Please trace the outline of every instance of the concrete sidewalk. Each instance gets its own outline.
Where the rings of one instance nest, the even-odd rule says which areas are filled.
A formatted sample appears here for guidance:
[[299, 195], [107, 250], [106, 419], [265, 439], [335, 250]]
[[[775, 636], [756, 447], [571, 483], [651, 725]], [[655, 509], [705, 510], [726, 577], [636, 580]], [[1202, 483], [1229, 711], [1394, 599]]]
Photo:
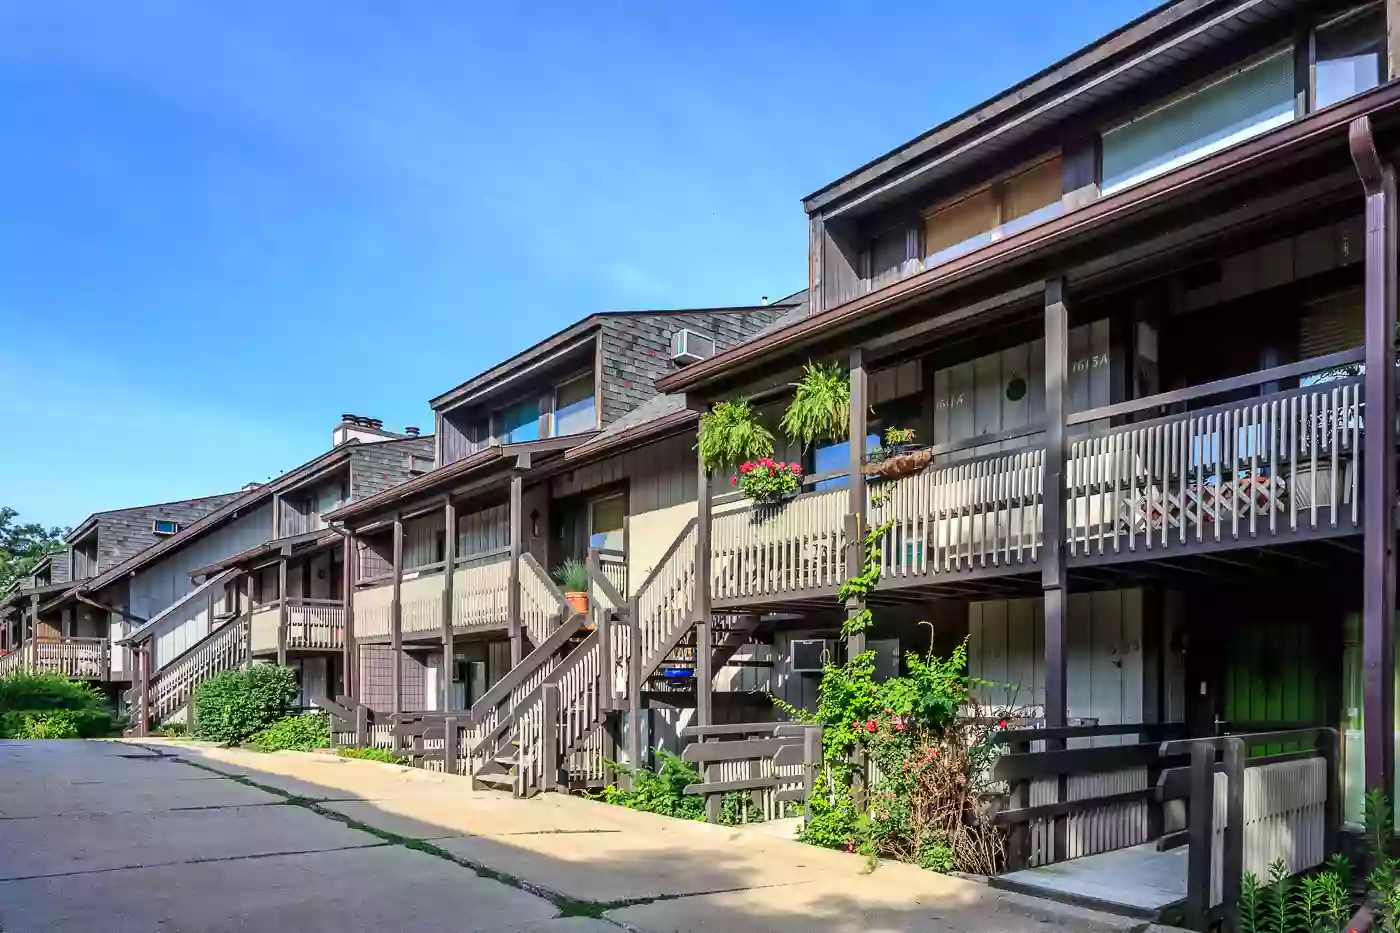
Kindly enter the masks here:
[[[992, 890], [986, 886], [890, 862], [867, 874], [861, 857], [814, 848], [753, 827], [734, 829], [645, 814], [561, 794], [546, 794], [527, 801], [492, 791], [475, 792], [464, 778], [317, 754], [281, 753], [271, 755], [188, 744], [143, 741], [142, 745], [189, 766], [189, 775], [217, 773], [245, 783], [230, 786], [293, 798], [303, 814], [326, 822], [328, 832], [368, 831], [437, 859], [436, 870], [465, 866], [516, 891], [536, 893], [565, 915], [598, 918], [643, 933], [759, 933], [763, 931], [974, 931], [982, 933], [1137, 931], [1143, 924]], [[410, 924], [418, 909], [431, 910], [421, 897], [421, 884], [397, 892], [387, 886], [399, 923], [387, 929], [431, 929]]]

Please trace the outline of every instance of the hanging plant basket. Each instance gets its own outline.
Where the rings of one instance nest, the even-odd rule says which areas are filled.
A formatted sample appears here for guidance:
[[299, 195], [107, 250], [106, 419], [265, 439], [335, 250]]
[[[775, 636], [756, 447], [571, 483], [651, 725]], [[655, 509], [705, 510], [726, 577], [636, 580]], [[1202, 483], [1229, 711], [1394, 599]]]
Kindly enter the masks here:
[[928, 466], [932, 458], [931, 450], [914, 444], [897, 444], [883, 447], [873, 453], [862, 469], [867, 478], [888, 479], [919, 473]]
[[774, 506], [796, 495], [801, 486], [802, 469], [796, 462], [790, 464], [764, 457], [756, 461], [746, 462], [739, 467], [739, 472], [730, 482], [737, 485], [745, 496], [753, 500], [755, 508]]

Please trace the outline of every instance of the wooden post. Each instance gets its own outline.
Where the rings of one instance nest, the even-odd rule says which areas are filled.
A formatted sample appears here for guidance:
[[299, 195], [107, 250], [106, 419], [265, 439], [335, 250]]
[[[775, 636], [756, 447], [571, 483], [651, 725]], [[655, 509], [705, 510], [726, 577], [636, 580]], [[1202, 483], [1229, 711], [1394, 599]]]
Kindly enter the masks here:
[[695, 681], [697, 725], [704, 726], [712, 725], [713, 653], [711, 623], [711, 543], [712, 509], [710, 475], [703, 462], [699, 462], [697, 470], [697, 519], [695, 550], [694, 598], [696, 635]]
[[[140, 682], [140, 692], [137, 725], [137, 734], [141, 737], [149, 736], [150, 718], [150, 687], [151, 671], [150, 638], [140, 644], [138, 651]], [[193, 696], [188, 703], [193, 704]]]
[[215, 625], [216, 605], [215, 588], [211, 586], [207, 594], [206, 616], [205, 637], [213, 632]]
[[[628, 621], [631, 649], [629, 659], [628, 682], [628, 714], [626, 744], [629, 768], [636, 769], [642, 766], [641, 720], [643, 713], [641, 672], [643, 667], [641, 631], [639, 614], [640, 602], [634, 591], [629, 601]], [[632, 787], [630, 777], [627, 784]]]
[[369, 708], [362, 704], [357, 704], [355, 711], [355, 725], [357, 746], [363, 748], [368, 747], [370, 743], [369, 716], [370, 712]]
[[244, 635], [245, 639], [243, 665], [245, 669], [251, 667], [253, 657], [252, 646], [252, 617], [254, 609], [254, 603], [255, 571], [249, 570], [245, 578], [246, 614]]
[[343, 578], [344, 634], [343, 665], [343, 685], [345, 694], [358, 702], [358, 652], [355, 640], [354, 619], [354, 595], [358, 572], [358, 550], [354, 534], [345, 536], [342, 574]]
[[34, 670], [38, 669], [37, 656], [39, 613], [40, 598], [33, 594], [30, 598], [30, 636], [29, 640], [31, 647], [30, 667]]
[[[1066, 676], [1067, 608], [1064, 538], [1065, 386], [1068, 368], [1067, 347], [1067, 310], [1064, 279], [1053, 279], [1046, 282], [1045, 305], [1045, 403], [1046, 445], [1044, 461], [1042, 543], [1041, 547], [1045, 666], [1045, 719], [1047, 727], [1064, 727], [1068, 720]], [[1060, 816], [1053, 819], [1053, 852], [1056, 863], [1067, 858], [1067, 817]], [[1067, 776], [1059, 775], [1056, 802], [1067, 801]], [[1063, 741], [1049, 741], [1046, 750], [1064, 749]]]
[[[863, 470], [866, 453], [865, 446], [867, 433], [868, 399], [867, 373], [865, 368], [862, 349], [858, 347], [850, 353], [849, 377], [850, 383], [848, 509], [845, 523], [846, 543], [846, 574], [849, 578], [862, 572], [865, 558], [864, 540], [867, 524], [866, 514], [867, 488]], [[867, 635], [863, 631], [847, 638], [848, 657], [858, 656], [866, 651]], [[848, 619], [859, 614], [866, 609], [865, 600], [854, 600], [846, 606]]]
[[1395, 608], [1395, 568], [1393, 511], [1395, 423], [1396, 407], [1394, 384], [1396, 311], [1395, 304], [1396, 251], [1395, 216], [1395, 177], [1392, 167], [1382, 162], [1376, 148], [1369, 119], [1363, 116], [1352, 122], [1349, 133], [1352, 156], [1365, 192], [1366, 241], [1364, 279], [1365, 325], [1365, 366], [1364, 385], [1366, 413], [1362, 492], [1364, 506], [1363, 553], [1363, 736], [1367, 790], [1394, 791], [1394, 657], [1392, 628]]
[[[1222, 763], [1226, 778], [1226, 808], [1222, 858], [1222, 906], [1231, 922], [1231, 929], [1239, 929], [1237, 914], [1242, 884], [1244, 849], [1244, 810], [1243, 797], [1246, 761], [1246, 749], [1243, 740], [1237, 737], [1225, 738]], [[1212, 791], [1211, 798], [1212, 821], [1214, 796]]]
[[1203, 931], [1210, 906], [1211, 882], [1211, 852], [1213, 840], [1213, 817], [1215, 754], [1214, 746], [1208, 741], [1192, 742], [1191, 750], [1188, 825], [1188, 859], [1185, 927]]
[[444, 507], [445, 532], [444, 537], [444, 576], [442, 616], [442, 641], [441, 702], [440, 708], [444, 711], [450, 711], [453, 707], [453, 672], [455, 664], [454, 645], [454, 584], [457, 542], [455, 505], [449, 497]]
[[1340, 810], [1341, 799], [1340, 764], [1340, 743], [1338, 730], [1329, 728], [1322, 731], [1317, 742], [1325, 760], [1326, 774], [1326, 802], [1324, 812], [1324, 856], [1330, 856], [1339, 850]]
[[444, 717], [444, 771], [448, 774], [458, 774], [458, 717], [451, 715]]
[[523, 474], [518, 471], [511, 475], [510, 490], [510, 576], [508, 594], [508, 628], [511, 647], [511, 668], [519, 665], [523, 656], [523, 638], [521, 612], [521, 561], [523, 546]]
[[546, 791], [554, 790], [557, 786], [559, 765], [558, 746], [559, 695], [555, 684], [547, 683], [542, 685], [541, 742], [541, 773], [541, 790]]
[[279, 666], [286, 666], [287, 662], [288, 590], [287, 560], [285, 556], [279, 561], [278, 568], [279, 591], [277, 646], [277, 662]]
[[[401, 595], [403, 564], [403, 523], [400, 515], [396, 514], [393, 522], [392, 539], [392, 583], [390, 623], [391, 629], [391, 647], [393, 656], [392, 679], [392, 690], [393, 694], [392, 711], [396, 716], [403, 712], [402, 675], [402, 616]], [[397, 738], [393, 743], [397, 747]]]

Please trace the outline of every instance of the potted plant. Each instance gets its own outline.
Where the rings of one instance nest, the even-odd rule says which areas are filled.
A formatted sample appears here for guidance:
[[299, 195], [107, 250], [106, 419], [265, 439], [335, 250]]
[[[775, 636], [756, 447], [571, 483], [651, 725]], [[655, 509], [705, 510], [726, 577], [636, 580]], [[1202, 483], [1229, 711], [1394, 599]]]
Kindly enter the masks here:
[[745, 496], [752, 499], [758, 504], [772, 504], [794, 494], [801, 485], [802, 468], [797, 462], [785, 463], [764, 457], [754, 461], [746, 462], [740, 465], [738, 474], [730, 480], [732, 485], [737, 484]]
[[586, 614], [589, 610], [589, 574], [586, 566], [582, 561], [571, 557], [554, 569], [552, 576], [563, 592], [564, 598], [575, 611]]
[[849, 434], [850, 408], [850, 384], [848, 374], [836, 363], [810, 363], [805, 364], [803, 376], [794, 386], [793, 399], [782, 418], [781, 427], [789, 438], [807, 448], [815, 441], [841, 441]]
[[747, 400], [729, 400], [718, 404], [701, 416], [699, 429], [698, 444], [700, 458], [706, 469], [712, 472], [744, 462], [770, 456], [774, 449], [773, 434], [759, 422], [757, 413]]
[[927, 448], [920, 448], [915, 442], [915, 433], [913, 429], [891, 427], [885, 431], [882, 445], [870, 450], [863, 471], [870, 478], [890, 478], [919, 472], [927, 466], [931, 459], [931, 451]]

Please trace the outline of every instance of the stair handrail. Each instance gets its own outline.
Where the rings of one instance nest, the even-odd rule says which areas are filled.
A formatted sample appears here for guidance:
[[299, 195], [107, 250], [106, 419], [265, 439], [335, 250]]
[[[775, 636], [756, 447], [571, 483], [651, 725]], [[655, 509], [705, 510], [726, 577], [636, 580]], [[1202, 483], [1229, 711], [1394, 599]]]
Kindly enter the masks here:
[[586, 624], [587, 618], [583, 613], [574, 613], [521, 661], [480, 697], [464, 715], [464, 723], [474, 723], [482, 721], [488, 712], [505, 699], [543, 663], [551, 657], [581, 628]]
[[[567, 619], [574, 610], [553, 580], [544, 570], [532, 554], [526, 552], [521, 555], [521, 565], [534, 575], [536, 583], [542, 587], [547, 595], [553, 599], [558, 607], [560, 620]], [[522, 618], [522, 623], [527, 629], [532, 641], [537, 642], [548, 637], [552, 630], [543, 632], [531, 632]], [[522, 600], [526, 593], [524, 572], [519, 582]]]
[[[596, 629], [588, 635], [564, 660], [553, 669], [531, 695], [512, 711], [512, 717], [517, 720], [527, 717], [535, 704], [543, 703], [546, 691], [554, 690], [558, 699], [555, 716], [562, 718], [571, 710], [570, 703], [575, 702], [579, 693], [578, 688], [569, 696], [562, 695], [561, 682], [592, 656], [601, 651], [601, 633]], [[546, 741], [558, 742], [559, 722], [542, 721], [542, 728], [539, 735], [520, 736], [518, 785], [525, 791], [534, 786], [530, 779], [538, 761], [540, 770], [547, 757], [544, 750]], [[553, 787], [553, 776], [542, 771], [540, 775], [541, 790]], [[564, 743], [571, 748], [573, 743]], [[563, 761], [562, 755], [556, 761]]]
[[[603, 684], [610, 708], [617, 702], [627, 698], [627, 682], [630, 677], [630, 655], [635, 640], [627, 623], [631, 606], [608, 577], [602, 563], [602, 552], [594, 547], [588, 553], [587, 567], [590, 581], [590, 614], [596, 616], [595, 626], [600, 633], [605, 680]], [[622, 691], [615, 689], [621, 674]], [[624, 624], [614, 625], [615, 620]]]
[[[250, 618], [250, 613], [245, 612], [229, 618], [213, 628], [204, 636], [173, 658], [160, 667], [152, 671], [152, 683], [161, 675], [202, 647], [212, 639], [222, 634], [231, 625]], [[266, 607], [259, 606], [255, 611], [259, 611]]]
[[[634, 687], [639, 690], [641, 683], [655, 671], [670, 649], [658, 650], [655, 657], [649, 657], [641, 629], [645, 621], [641, 609], [643, 600], [678, 552], [685, 544], [698, 525], [698, 518], [691, 518], [680, 530], [671, 544], [654, 566], [641, 586], [636, 589], [629, 602], [629, 632], [636, 646], [631, 662], [629, 679], [635, 681]], [[679, 638], [694, 620], [690, 620], [689, 624], [682, 625], [678, 631], [672, 634], [673, 638]], [[691, 587], [700, 586], [702, 582], [694, 579], [695, 570], [691, 567]], [[706, 586], [709, 581], [703, 581]]]
[[[178, 702], [172, 707], [168, 702], [171, 696], [177, 697], [187, 689], [190, 696], [197, 685], [194, 681], [204, 653], [215, 644], [217, 638], [225, 638], [234, 645], [231, 664], [222, 670], [227, 670], [248, 660], [248, 639], [251, 617], [245, 613], [219, 627], [151, 675], [147, 693], [150, 711], [154, 713], [167, 714], [178, 707]], [[172, 681], [166, 689], [161, 688], [168, 681]], [[210, 676], [222, 672], [211, 671]]]

